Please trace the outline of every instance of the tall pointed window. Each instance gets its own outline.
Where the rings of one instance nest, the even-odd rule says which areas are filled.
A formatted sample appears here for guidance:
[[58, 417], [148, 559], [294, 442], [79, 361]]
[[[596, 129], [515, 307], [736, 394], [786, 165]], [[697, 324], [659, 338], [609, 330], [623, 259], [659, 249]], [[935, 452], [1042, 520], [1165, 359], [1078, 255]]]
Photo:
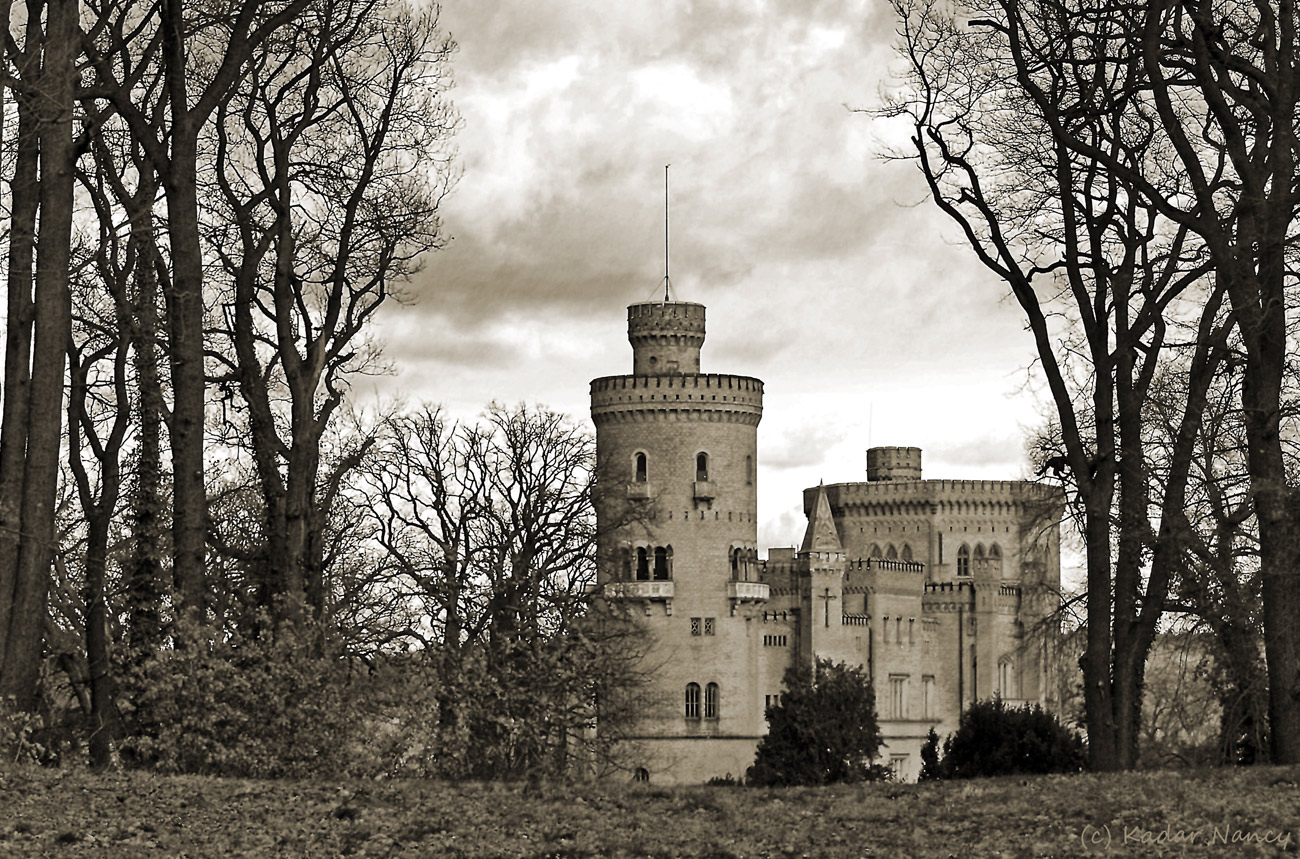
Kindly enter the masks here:
[[969, 549], [964, 543], [959, 549], [957, 555], [957, 576], [971, 576], [970, 555]]
[[898, 559], [898, 554], [894, 544], [889, 544], [886, 552], [885, 559], [888, 560], [894, 561]]
[[637, 580], [650, 580], [649, 554], [647, 548], [643, 546], [637, 548], [637, 565], [636, 576]]
[[982, 576], [986, 571], [985, 551], [982, 544], [977, 544], [974, 551], [974, 572]]
[[911, 562], [913, 559], [913, 554], [910, 545], [905, 543], [901, 552], [901, 560], [905, 562]]
[[705, 688], [704, 711], [704, 718], [709, 719], [715, 719], [719, 717], [719, 687], [717, 683], [709, 683]]
[[707, 453], [702, 452], [696, 455], [696, 475], [695, 480], [698, 482], [709, 482], [709, 457]]
[[700, 703], [701, 693], [700, 686], [696, 683], [692, 682], [687, 685], [685, 691], [685, 717], [689, 719], [700, 719]]
[[997, 544], [992, 544], [989, 549], [989, 557], [988, 561], [991, 572], [1000, 578], [1002, 571], [1002, 557], [1000, 549]]
[[638, 483], [646, 483], [648, 478], [647, 463], [647, 455], [643, 452], [638, 452], [635, 457], [635, 473], [634, 480]]
[[738, 548], [733, 548], [731, 552], [731, 576], [733, 581], [739, 581], [741, 578], [741, 550]]
[[869, 559], [882, 559], [882, 552], [878, 544], [873, 544], [869, 554]]

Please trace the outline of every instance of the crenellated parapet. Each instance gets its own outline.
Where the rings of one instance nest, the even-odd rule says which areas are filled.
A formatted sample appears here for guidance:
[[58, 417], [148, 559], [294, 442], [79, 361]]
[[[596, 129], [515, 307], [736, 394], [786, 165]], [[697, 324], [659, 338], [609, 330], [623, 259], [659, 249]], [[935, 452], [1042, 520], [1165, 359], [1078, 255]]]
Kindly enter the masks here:
[[[862, 482], [830, 484], [825, 487], [829, 501], [838, 514], [853, 512], [860, 515], [891, 516], [947, 514], [952, 515], [1013, 515], [1032, 505], [1059, 506], [1063, 501], [1059, 487], [1024, 481], [970, 480], [951, 480], [945, 479], [884, 482]], [[816, 497], [816, 487], [803, 490], [805, 511], [809, 511]]]
[[728, 374], [698, 374], [667, 376], [646, 376], [632, 375], [601, 377], [591, 382], [592, 419], [595, 424], [653, 421], [697, 421], [734, 423], [756, 427], [762, 416], [763, 383], [757, 378]]

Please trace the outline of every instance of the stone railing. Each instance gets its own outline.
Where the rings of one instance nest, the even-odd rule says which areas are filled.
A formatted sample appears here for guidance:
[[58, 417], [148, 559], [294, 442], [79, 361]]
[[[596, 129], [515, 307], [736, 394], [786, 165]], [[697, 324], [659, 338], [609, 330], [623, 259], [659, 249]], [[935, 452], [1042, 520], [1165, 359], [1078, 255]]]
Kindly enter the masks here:
[[733, 581], [728, 583], [728, 598], [735, 600], [750, 601], [764, 601], [770, 598], [770, 584], [762, 582], [742, 581]]
[[658, 600], [671, 600], [674, 595], [674, 582], [670, 580], [660, 580], [656, 581], [626, 581], [610, 582], [605, 585], [604, 590], [605, 597], [614, 598]]

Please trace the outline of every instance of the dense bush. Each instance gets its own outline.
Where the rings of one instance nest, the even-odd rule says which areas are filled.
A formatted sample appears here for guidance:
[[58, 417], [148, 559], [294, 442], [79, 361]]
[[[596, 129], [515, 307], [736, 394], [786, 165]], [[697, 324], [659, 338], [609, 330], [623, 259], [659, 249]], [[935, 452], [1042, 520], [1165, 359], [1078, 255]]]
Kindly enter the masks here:
[[[141, 663], [130, 678], [135, 708], [129, 715], [131, 731], [122, 748], [129, 759], [168, 772], [185, 772], [247, 777], [274, 777], [341, 774], [345, 769], [344, 753], [355, 716], [346, 662], [283, 631], [278, 636], [206, 637], [207, 644], [157, 652]], [[204, 637], [192, 636], [188, 641], [205, 641]]]
[[1082, 769], [1086, 762], [1084, 745], [1079, 735], [1061, 725], [1057, 717], [1046, 712], [1038, 705], [1009, 708], [999, 699], [974, 703], [962, 715], [957, 732], [944, 742], [944, 755], [939, 768], [943, 778], [969, 778], [1000, 775], [1076, 772]]
[[757, 785], [816, 785], [869, 780], [883, 777], [885, 770], [872, 765], [881, 741], [874, 705], [874, 694], [869, 680], [862, 669], [818, 659], [813, 670], [800, 663], [787, 670], [784, 680], [785, 690], [779, 702], [766, 710], [769, 732], [758, 745], [755, 762], [747, 772], [746, 783]]

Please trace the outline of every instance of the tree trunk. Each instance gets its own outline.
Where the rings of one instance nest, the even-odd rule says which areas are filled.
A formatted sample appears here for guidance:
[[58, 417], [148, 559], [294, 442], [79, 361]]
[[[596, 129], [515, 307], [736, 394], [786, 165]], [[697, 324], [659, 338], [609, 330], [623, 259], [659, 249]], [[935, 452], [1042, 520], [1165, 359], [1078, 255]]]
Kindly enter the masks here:
[[1082, 664], [1084, 679], [1084, 695], [1091, 770], [1110, 771], [1122, 768], [1111, 685], [1111, 572], [1110, 520], [1109, 510], [1094, 510], [1090, 507], [1085, 514], [1086, 559], [1088, 596], [1087, 607], [1087, 638]]
[[20, 707], [31, 708], [36, 702], [43, 645], [50, 565], [54, 541], [54, 518], [62, 425], [65, 354], [70, 325], [69, 269], [73, 204], [73, 66], [78, 8], [77, 0], [50, 0], [47, 13], [48, 29], [40, 86], [40, 223], [35, 284], [33, 360], [28, 413], [27, 456], [21, 504], [22, 536], [20, 540], [12, 613], [0, 676], [0, 696], [13, 695]]
[[113, 742], [118, 735], [114, 717], [113, 689], [108, 648], [108, 615], [105, 586], [109, 529], [112, 505], [97, 510], [95, 518], [90, 524], [85, 561], [85, 600], [86, 606], [85, 629], [91, 705], [90, 718], [89, 749], [92, 765], [97, 768], [107, 767], [111, 762]]
[[170, 289], [165, 289], [168, 314], [169, 352], [173, 405], [170, 433], [173, 473], [173, 578], [184, 609], [201, 621], [204, 616], [206, 590], [205, 571], [205, 542], [206, 499], [204, 473], [205, 380], [203, 342], [203, 277], [197, 202], [196, 143], [185, 122], [173, 126], [172, 162], [163, 180], [167, 195], [169, 235], [173, 273]]
[[138, 390], [139, 422], [135, 490], [132, 507], [132, 553], [128, 570], [128, 637], [133, 659], [141, 660], [161, 646], [161, 604], [164, 591], [159, 541], [163, 520], [161, 446], [162, 415], [164, 407], [156, 346], [158, 333], [158, 303], [157, 252], [153, 218], [155, 186], [147, 164], [136, 162], [141, 179], [136, 198], [139, 205], [132, 214], [132, 237], [138, 260], [136, 271], [136, 322], [133, 333], [133, 352]]
[[[3, 417], [0, 421], [0, 666], [4, 662], [17, 579], [17, 561], [22, 530], [20, 504], [26, 465], [26, 446], [30, 392], [33, 257], [35, 252], [35, 221], [38, 205], [38, 165], [39, 139], [35, 116], [24, 96], [17, 99], [19, 120], [16, 161], [11, 186], [12, 209], [10, 231]], [[29, 43], [37, 37], [29, 35]]]

